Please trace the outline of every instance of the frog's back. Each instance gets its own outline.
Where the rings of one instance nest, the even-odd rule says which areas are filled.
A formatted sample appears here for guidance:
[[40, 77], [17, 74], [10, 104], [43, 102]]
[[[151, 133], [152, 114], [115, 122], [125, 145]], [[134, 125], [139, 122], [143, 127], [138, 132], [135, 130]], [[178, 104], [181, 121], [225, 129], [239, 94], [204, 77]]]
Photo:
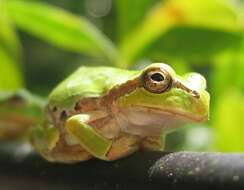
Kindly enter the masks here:
[[138, 75], [139, 71], [132, 71], [124, 70], [116, 68], [108, 67], [86, 67], [81, 67], [67, 78], [67, 79], [60, 83], [51, 93], [49, 97], [49, 104], [56, 105], [62, 107], [67, 107], [75, 103], [79, 99], [90, 97], [98, 97], [102, 96], [108, 92], [112, 88], [117, 85], [122, 84], [129, 80], [134, 78]]

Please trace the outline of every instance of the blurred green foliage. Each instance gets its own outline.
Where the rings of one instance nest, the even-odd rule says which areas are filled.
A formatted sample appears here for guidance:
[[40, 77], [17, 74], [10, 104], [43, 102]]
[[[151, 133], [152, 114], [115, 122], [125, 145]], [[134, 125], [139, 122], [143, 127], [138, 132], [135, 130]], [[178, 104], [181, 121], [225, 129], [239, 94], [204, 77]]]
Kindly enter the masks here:
[[59, 81], [66, 76], [79, 65], [109, 65], [126, 68], [139, 68], [148, 63], [157, 61], [170, 63], [179, 73], [195, 70], [205, 75], [208, 81], [208, 88], [211, 94], [211, 113], [210, 120], [205, 126], [185, 128], [169, 136], [170, 146], [176, 149], [235, 151], [244, 151], [244, 130], [243, 121], [244, 96], [243, 92], [244, 84], [244, 25], [243, 18], [244, 6], [243, 1], [219, 0], [108, 0], [54, 1], [0, 0], [0, 90], [11, 90], [25, 87], [37, 93], [44, 95]]

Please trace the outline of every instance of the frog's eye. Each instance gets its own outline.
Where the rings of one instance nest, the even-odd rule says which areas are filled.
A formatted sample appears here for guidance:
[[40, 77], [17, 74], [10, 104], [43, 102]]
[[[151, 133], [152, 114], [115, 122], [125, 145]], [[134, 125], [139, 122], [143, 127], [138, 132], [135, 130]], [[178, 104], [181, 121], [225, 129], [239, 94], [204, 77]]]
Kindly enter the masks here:
[[165, 70], [161, 68], [152, 68], [145, 71], [145, 72], [142, 76], [142, 82], [145, 89], [153, 93], [161, 93], [168, 90], [171, 87], [172, 83], [172, 79], [169, 73]]

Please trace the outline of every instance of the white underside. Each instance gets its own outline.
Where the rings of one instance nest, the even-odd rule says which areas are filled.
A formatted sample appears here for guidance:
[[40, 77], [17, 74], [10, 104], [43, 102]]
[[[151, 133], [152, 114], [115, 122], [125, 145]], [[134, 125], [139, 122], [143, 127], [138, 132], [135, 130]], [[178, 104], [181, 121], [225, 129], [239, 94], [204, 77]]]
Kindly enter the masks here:
[[185, 117], [175, 113], [175, 114], [169, 112], [157, 110], [148, 109], [144, 108], [133, 107], [131, 108], [121, 109], [117, 115], [116, 117], [119, 127], [120, 125], [121, 130], [128, 133], [137, 135], [141, 136], [145, 136], [158, 135], [163, 132], [167, 132], [176, 128], [187, 122], [191, 121], [189, 119]]

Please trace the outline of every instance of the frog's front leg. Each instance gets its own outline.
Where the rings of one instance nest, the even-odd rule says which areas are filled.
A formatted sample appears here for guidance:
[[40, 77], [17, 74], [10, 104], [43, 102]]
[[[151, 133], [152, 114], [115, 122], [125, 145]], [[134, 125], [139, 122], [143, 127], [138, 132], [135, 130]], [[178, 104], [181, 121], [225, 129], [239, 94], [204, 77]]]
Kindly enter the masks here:
[[110, 149], [112, 144], [112, 140], [109, 140], [104, 137], [97, 132], [93, 127], [88, 124], [91, 120], [91, 116], [88, 114], [79, 114], [69, 118], [66, 122], [65, 127], [69, 135], [76, 139], [79, 143], [84, 149], [95, 157], [100, 159], [107, 160], [106, 155]]
[[91, 116], [87, 114], [80, 114], [71, 117], [67, 120], [66, 125], [66, 129], [68, 133], [76, 139], [77, 139], [80, 144], [84, 149], [95, 157], [100, 159], [109, 161], [118, 159], [126, 156], [138, 150], [141, 139], [139, 136], [121, 133], [116, 139], [110, 140], [104, 137], [98, 133], [93, 127], [88, 124], [91, 119]]

